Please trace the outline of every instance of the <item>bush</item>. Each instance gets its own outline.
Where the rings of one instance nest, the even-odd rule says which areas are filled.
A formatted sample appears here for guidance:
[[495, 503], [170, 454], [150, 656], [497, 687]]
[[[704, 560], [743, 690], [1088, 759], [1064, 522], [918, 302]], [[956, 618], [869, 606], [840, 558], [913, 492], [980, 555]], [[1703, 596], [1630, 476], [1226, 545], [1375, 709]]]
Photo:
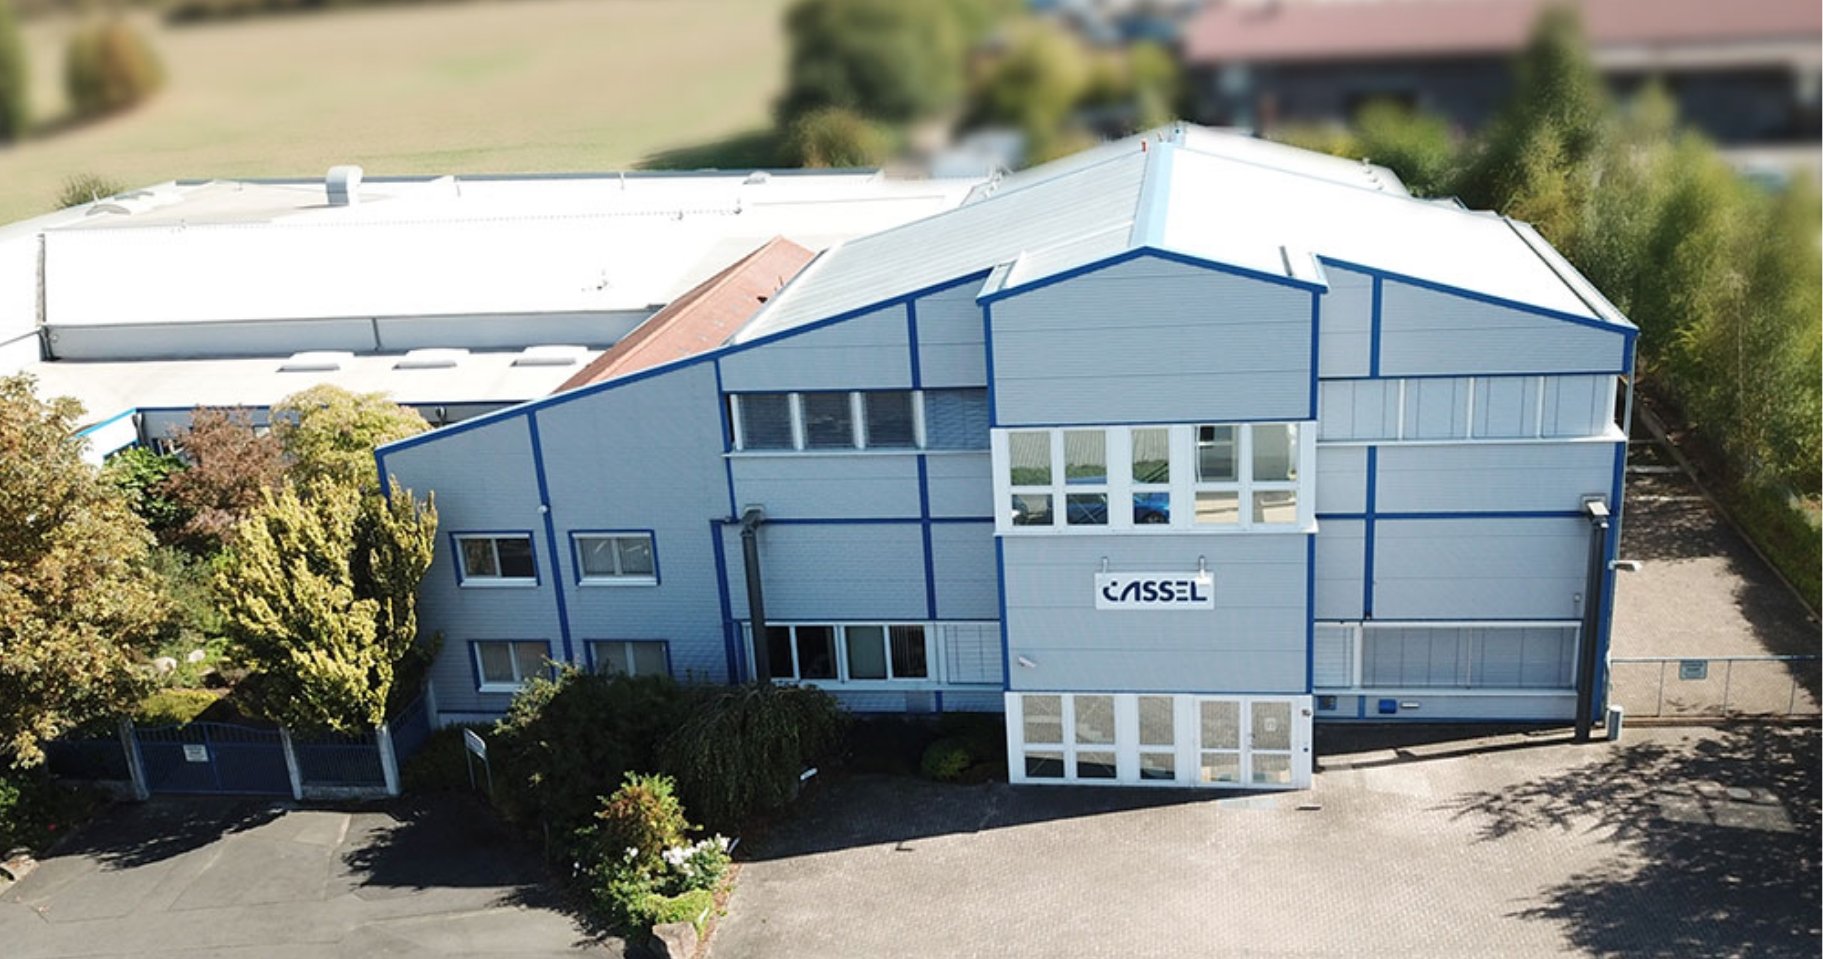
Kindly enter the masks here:
[[191, 722], [218, 703], [221, 697], [218, 693], [206, 690], [177, 688], [157, 691], [148, 696], [136, 707], [133, 718], [136, 723], [148, 726], [181, 725]]
[[[409, 794], [470, 789], [470, 766], [463, 735], [468, 726], [451, 726], [434, 731], [400, 770], [402, 791]], [[476, 785], [484, 787], [483, 772], [478, 765], [475, 769]]]
[[72, 35], [67, 48], [64, 74], [67, 97], [78, 117], [93, 118], [126, 109], [145, 101], [163, 85], [163, 68], [150, 43], [140, 31], [124, 19], [112, 18], [80, 28]]
[[675, 784], [668, 777], [628, 773], [624, 781], [595, 815], [596, 824], [588, 831], [599, 854], [646, 874], [655, 874], [664, 870], [666, 850], [684, 845], [684, 837], [690, 826], [684, 817], [682, 805], [675, 796]]
[[[60, 210], [105, 199], [125, 191], [128, 187], [121, 182], [88, 173], [81, 173], [66, 178], [58, 196], [55, 208]], [[108, 460], [111, 467], [115, 458], [130, 457], [153, 463], [168, 456], [142, 447], [132, 447]], [[140, 503], [136, 502], [135, 511], [140, 512], [156, 530], [154, 518], [143, 511]], [[182, 459], [172, 456], [178, 469], [182, 466]], [[146, 485], [140, 485], [134, 492], [139, 493], [146, 489]]]
[[967, 745], [960, 738], [945, 738], [933, 742], [924, 752], [921, 764], [922, 774], [928, 778], [939, 781], [956, 781], [974, 762]]
[[43, 766], [27, 769], [14, 769], [0, 766], [0, 860], [15, 848], [25, 848], [40, 855], [75, 825], [90, 817], [101, 804], [100, 794], [88, 789], [72, 789], [57, 784]]
[[688, 705], [685, 693], [667, 677], [610, 677], [569, 668], [552, 678], [534, 678], [514, 700], [506, 717], [495, 726], [490, 751], [495, 777], [495, 803], [507, 818], [524, 826], [548, 825], [556, 836], [565, 836], [590, 824], [603, 796], [613, 791], [628, 773], [658, 770], [658, 744], [680, 722]]
[[706, 889], [691, 889], [672, 897], [649, 892], [636, 906], [639, 924], [644, 927], [675, 922], [691, 922], [701, 932], [708, 914], [714, 907], [714, 893]]
[[781, 809], [794, 797], [803, 768], [841, 741], [845, 718], [831, 695], [812, 687], [784, 687], [758, 683], [712, 693], [697, 704], [661, 747], [661, 767], [674, 776], [687, 805], [706, 822], [718, 828], [736, 829], [753, 814]]
[[604, 803], [593, 825], [578, 832], [579, 850], [597, 903], [617, 925], [631, 932], [643, 932], [655, 924], [680, 921], [698, 923], [713, 906], [715, 892], [725, 876], [730, 862], [728, 840], [718, 835], [687, 845], [683, 837], [690, 829], [669, 777], [631, 774]]
[[886, 131], [850, 110], [830, 107], [811, 111], [793, 121], [787, 131], [784, 148], [787, 161], [799, 167], [820, 168], [876, 167], [883, 163], [892, 151], [891, 137]]
[[964, 25], [951, 4], [886, 0], [797, 0], [786, 13], [785, 25], [790, 45], [785, 92], [779, 106], [779, 117], [788, 121], [825, 107], [844, 108], [878, 120], [900, 122], [931, 116], [950, 106], [959, 95], [963, 68]]

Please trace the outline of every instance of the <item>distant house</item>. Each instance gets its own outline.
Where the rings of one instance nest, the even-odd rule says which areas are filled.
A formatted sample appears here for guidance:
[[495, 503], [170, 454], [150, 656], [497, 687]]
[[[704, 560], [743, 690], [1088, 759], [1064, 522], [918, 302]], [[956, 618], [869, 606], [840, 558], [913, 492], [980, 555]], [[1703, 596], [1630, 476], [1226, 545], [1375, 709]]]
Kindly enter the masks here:
[[[1390, 99], [1440, 114], [1464, 129], [1478, 128], [1494, 113], [1512, 87], [1511, 63], [1548, 0], [1353, 0], [1349, 2], [1212, 3], [1185, 29], [1183, 58], [1195, 78], [1204, 122], [1259, 128], [1281, 123], [1343, 122], [1368, 101]], [[1663, 79], [1688, 121], [1725, 146], [1819, 140], [1819, 68], [1823, 15], [1813, 0], [1577, 0], [1596, 62], [1618, 92], [1628, 92], [1655, 76]]]

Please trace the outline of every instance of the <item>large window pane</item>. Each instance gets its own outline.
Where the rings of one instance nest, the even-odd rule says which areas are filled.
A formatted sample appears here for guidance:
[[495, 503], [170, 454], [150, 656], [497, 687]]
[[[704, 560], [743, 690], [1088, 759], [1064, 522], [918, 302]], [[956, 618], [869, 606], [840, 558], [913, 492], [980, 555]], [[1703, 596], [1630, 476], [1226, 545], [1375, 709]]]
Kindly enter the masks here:
[[1291, 524], [1297, 522], [1297, 495], [1294, 490], [1283, 491], [1261, 491], [1253, 494], [1252, 521], [1256, 524]]
[[1238, 480], [1236, 440], [1236, 429], [1232, 426], [1206, 425], [1197, 428], [1197, 481], [1206, 483], [1215, 482], [1234, 482]]
[[834, 639], [834, 628], [829, 626], [798, 626], [796, 630], [798, 660], [801, 679], [837, 679]]
[[986, 389], [955, 389], [951, 390], [928, 390], [923, 393], [926, 445], [930, 449], [986, 449], [989, 444], [989, 422]]
[[1104, 485], [1108, 482], [1107, 471], [1107, 448], [1105, 432], [1098, 430], [1069, 430], [1063, 432], [1063, 446], [1065, 458], [1065, 482], [1069, 485]]
[[883, 680], [888, 678], [884, 628], [879, 626], [848, 626], [843, 629], [848, 660], [848, 678], [852, 680]]
[[898, 678], [928, 678], [927, 651], [924, 626], [892, 626], [890, 631], [893, 677]]
[[739, 396], [739, 405], [743, 448], [751, 450], [790, 449], [794, 447], [789, 398], [787, 394], [747, 394]]
[[1291, 757], [1286, 755], [1264, 755], [1256, 753], [1252, 758], [1252, 783], [1262, 785], [1289, 785], [1291, 781]]
[[911, 448], [915, 446], [913, 419], [913, 395], [908, 392], [876, 392], [863, 394], [865, 421], [865, 445], [870, 448]]
[[464, 577], [496, 577], [500, 574], [495, 559], [492, 539], [460, 539]]
[[1196, 495], [1196, 523], [1207, 525], [1230, 525], [1238, 523], [1240, 512], [1240, 497], [1237, 491], [1199, 491]]
[[1205, 701], [1200, 704], [1201, 730], [1201, 746], [1205, 749], [1240, 749], [1240, 732], [1239, 703], [1231, 701]]
[[669, 675], [669, 669], [664, 642], [635, 642], [630, 644], [634, 676]]
[[1113, 745], [1115, 736], [1114, 697], [1107, 695], [1076, 695], [1074, 699], [1075, 742], [1080, 745]]
[[1051, 435], [1047, 432], [1028, 431], [1009, 433], [1010, 482], [1014, 486], [1049, 486], [1052, 481], [1051, 456]]
[[518, 676], [521, 681], [531, 678], [544, 669], [544, 663], [547, 656], [547, 648], [543, 643], [529, 642], [513, 643], [513, 653]]
[[1062, 778], [1064, 774], [1063, 765], [1063, 753], [1059, 751], [1028, 751], [1025, 755], [1026, 776], [1030, 778]]
[[1067, 524], [1074, 526], [1104, 526], [1108, 524], [1107, 507], [1107, 494], [1103, 493], [1083, 494], [1071, 493], [1066, 496]]
[[1238, 752], [1203, 752], [1201, 756], [1201, 777], [1203, 782], [1217, 782], [1234, 783], [1239, 782], [1240, 772], [1240, 757]]
[[1137, 484], [1169, 484], [1169, 430], [1162, 428], [1142, 428], [1133, 430], [1131, 434], [1132, 456], [1132, 481]]
[[594, 577], [610, 577], [616, 574], [615, 542], [612, 538], [591, 536], [577, 538], [577, 551], [583, 575]]
[[1142, 753], [1139, 758], [1140, 762], [1139, 772], [1141, 780], [1162, 780], [1167, 781], [1176, 779], [1175, 756], [1171, 753]]
[[1052, 507], [1052, 497], [1048, 494], [1012, 494], [1012, 525], [1021, 526], [1048, 526], [1053, 524]]
[[480, 665], [481, 680], [485, 684], [512, 684], [518, 681], [514, 673], [512, 644], [504, 642], [486, 642], [476, 644]]
[[850, 448], [854, 447], [853, 412], [849, 393], [806, 393], [801, 395], [806, 444], [807, 448], [817, 449]]
[[495, 540], [497, 558], [499, 565], [499, 575], [504, 578], [532, 578], [536, 575], [532, 554], [531, 541], [529, 537], [510, 537]]
[[791, 643], [791, 631], [789, 627], [775, 626], [767, 626], [766, 631], [766, 646], [764, 653], [767, 658], [770, 673], [773, 678], [794, 678], [796, 674], [793, 662]]
[[1022, 696], [1023, 730], [1023, 741], [1028, 744], [1061, 744], [1063, 740], [1062, 719], [1062, 696], [1051, 694], [1047, 695], [1031, 694]]
[[1079, 751], [1076, 755], [1076, 777], [1082, 779], [1115, 779], [1117, 774], [1115, 753], [1111, 751]]
[[642, 536], [616, 537], [619, 560], [619, 574], [626, 576], [652, 576], [655, 570], [652, 540], [648, 537]]
[[1137, 525], [1161, 525], [1170, 523], [1170, 493], [1161, 491], [1159, 492], [1139, 492], [1133, 494], [1133, 522]]
[[1252, 427], [1253, 481], [1258, 482], [1279, 482], [1295, 480], [1297, 476], [1297, 428], [1295, 424], [1266, 424]]
[[1291, 750], [1291, 705], [1284, 702], [1256, 702], [1251, 705], [1251, 720], [1252, 748], [1258, 750]]
[[1143, 746], [1171, 746], [1175, 744], [1173, 702], [1170, 696], [1139, 696], [1138, 701], [1139, 725], [1139, 743]]

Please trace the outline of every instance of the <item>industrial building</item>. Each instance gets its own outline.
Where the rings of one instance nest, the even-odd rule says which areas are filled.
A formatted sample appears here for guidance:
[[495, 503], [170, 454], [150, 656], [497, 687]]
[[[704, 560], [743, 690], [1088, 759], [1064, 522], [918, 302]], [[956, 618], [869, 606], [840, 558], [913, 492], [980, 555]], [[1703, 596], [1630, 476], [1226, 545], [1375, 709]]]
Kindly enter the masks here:
[[1296, 788], [1310, 782], [1313, 721], [1566, 721], [1599, 709], [1609, 629], [1636, 329], [1528, 225], [1445, 201], [1413, 199], [1387, 170], [1182, 125], [1124, 140], [974, 187], [957, 207], [808, 253], [771, 241], [693, 289], [560, 392], [382, 447], [380, 472], [439, 503], [439, 547], [422, 589], [421, 627], [444, 638], [430, 681], [441, 722], [492, 718], [546, 661], [719, 683], [758, 676], [822, 686], [858, 712], [1005, 711], [1013, 781]]

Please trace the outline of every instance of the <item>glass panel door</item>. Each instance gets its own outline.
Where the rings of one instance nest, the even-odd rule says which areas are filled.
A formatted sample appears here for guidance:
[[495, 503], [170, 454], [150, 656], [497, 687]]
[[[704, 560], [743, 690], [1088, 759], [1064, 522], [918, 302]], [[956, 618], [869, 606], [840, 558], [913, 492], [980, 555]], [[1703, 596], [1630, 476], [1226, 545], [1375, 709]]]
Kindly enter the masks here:
[[1249, 702], [1249, 782], [1254, 785], [1289, 786], [1293, 781], [1293, 764], [1292, 703], [1282, 700], [1265, 700]]
[[1199, 734], [1200, 782], [1222, 784], [1240, 784], [1242, 780], [1242, 734], [1240, 702], [1235, 700], [1201, 700], [1199, 704]]

